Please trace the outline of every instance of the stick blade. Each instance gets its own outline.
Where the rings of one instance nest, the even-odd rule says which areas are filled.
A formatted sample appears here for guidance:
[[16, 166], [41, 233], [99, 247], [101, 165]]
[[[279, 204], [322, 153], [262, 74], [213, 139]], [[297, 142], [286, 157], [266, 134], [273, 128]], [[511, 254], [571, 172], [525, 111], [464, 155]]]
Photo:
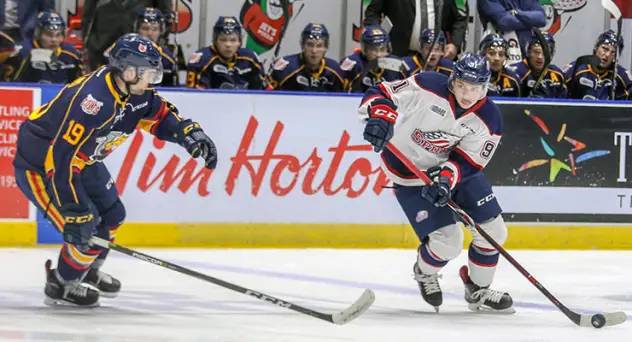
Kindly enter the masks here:
[[403, 63], [404, 62], [399, 59], [390, 57], [383, 57], [377, 59], [377, 66], [380, 68], [397, 72], [401, 71], [403, 67]]
[[370, 289], [366, 289], [360, 297], [348, 308], [340, 312], [336, 313], [332, 315], [332, 322], [336, 324], [341, 325], [345, 324], [353, 320], [361, 315], [371, 307], [375, 300], [375, 293]]
[[[603, 315], [606, 319], [606, 324], [603, 326], [609, 326], [618, 325], [624, 323], [627, 319], [627, 315], [623, 312], [615, 312], [611, 313], [603, 313]], [[579, 325], [583, 327], [592, 327], [591, 319], [593, 315], [589, 314], [582, 314]]]
[[613, 17], [617, 20], [622, 16], [621, 12], [616, 4], [611, 0], [603, 0], [601, 1], [602, 7], [603, 7], [609, 12], [611, 13]]

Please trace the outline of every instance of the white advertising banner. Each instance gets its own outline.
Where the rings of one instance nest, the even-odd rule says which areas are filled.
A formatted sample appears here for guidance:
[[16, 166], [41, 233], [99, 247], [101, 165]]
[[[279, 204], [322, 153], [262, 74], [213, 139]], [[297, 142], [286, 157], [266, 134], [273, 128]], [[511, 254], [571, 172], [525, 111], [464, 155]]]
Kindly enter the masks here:
[[[122, 198], [128, 209], [128, 221], [139, 222], [328, 223], [407, 223], [390, 188], [383, 188], [391, 184], [380, 169], [379, 157], [362, 138], [362, 125], [357, 121], [356, 110], [361, 98], [354, 96], [316, 96], [269, 93], [186, 92], [162, 92], [163, 96], [178, 107], [182, 115], [198, 121], [215, 142], [219, 152], [219, 167], [213, 172], [204, 169], [201, 163], [193, 160], [178, 145], [160, 142], [146, 133], [137, 134], [106, 160], [122, 194]], [[631, 189], [540, 187], [494, 187], [505, 213], [559, 213], [632, 214], [630, 203]], [[503, 162], [494, 159], [491, 164]], [[618, 170], [619, 165], [611, 165]]]

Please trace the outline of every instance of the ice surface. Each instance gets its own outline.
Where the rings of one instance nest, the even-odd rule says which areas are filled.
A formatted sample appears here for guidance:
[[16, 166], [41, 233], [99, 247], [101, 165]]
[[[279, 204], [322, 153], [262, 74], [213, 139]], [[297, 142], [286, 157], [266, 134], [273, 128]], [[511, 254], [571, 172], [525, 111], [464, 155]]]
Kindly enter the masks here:
[[[439, 314], [422, 301], [412, 277], [412, 267], [415, 257], [415, 250], [195, 250], [141, 249], [147, 253], [231, 282], [318, 310], [332, 313], [348, 306], [367, 288], [375, 289], [377, 299], [372, 308], [356, 320], [344, 326], [338, 326], [285, 309], [113, 252], [103, 269], [122, 280], [123, 290], [116, 299], [102, 299], [102, 307], [93, 309], [55, 309], [43, 305], [44, 263], [47, 258], [57, 259], [56, 249], [0, 249], [0, 341], [292, 341], [392, 341], [441, 342], [450, 341], [521, 342], [632, 341], [632, 322], [601, 329], [576, 327], [502, 258], [493, 288], [511, 292], [518, 313], [508, 316], [471, 313], [462, 298], [462, 285], [457, 274], [458, 269], [467, 259], [466, 251], [443, 270], [444, 303]], [[583, 312], [614, 311], [622, 310], [632, 315], [632, 252], [567, 251], [563, 252], [512, 251], [513, 255], [540, 281], [567, 306]]]

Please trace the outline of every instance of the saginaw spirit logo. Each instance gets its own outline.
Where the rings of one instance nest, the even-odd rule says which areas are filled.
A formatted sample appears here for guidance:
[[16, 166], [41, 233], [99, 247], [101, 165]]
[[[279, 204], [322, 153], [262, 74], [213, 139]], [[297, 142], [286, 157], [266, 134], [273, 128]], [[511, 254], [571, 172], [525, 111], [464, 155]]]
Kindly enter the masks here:
[[[555, 152], [541, 135], [540, 141], [545, 153], [548, 155], [549, 159], [537, 159], [528, 161], [520, 166], [517, 172], [521, 172], [541, 165], [550, 164], [549, 181], [552, 184], [562, 170], [569, 172], [574, 176], [577, 176], [577, 172], [576, 165], [592, 159], [604, 156], [610, 154], [610, 150], [595, 150], [584, 152], [576, 156], [575, 153], [583, 150], [587, 147], [585, 143], [574, 139], [566, 135], [567, 128], [567, 124], [563, 123], [557, 136], [556, 142], [560, 145], [570, 144], [569, 148], [568, 155], [561, 158], [556, 156]], [[524, 113], [528, 116], [538, 125], [545, 135], [550, 135], [550, 130], [543, 120], [534, 114], [529, 110], [525, 108]]]

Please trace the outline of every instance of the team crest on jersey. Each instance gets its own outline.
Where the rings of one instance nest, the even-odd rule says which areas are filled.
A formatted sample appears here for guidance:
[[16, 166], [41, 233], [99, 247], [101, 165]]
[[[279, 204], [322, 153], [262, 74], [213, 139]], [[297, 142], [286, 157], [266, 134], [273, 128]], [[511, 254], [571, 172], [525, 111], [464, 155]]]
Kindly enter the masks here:
[[139, 44], [138, 49], [141, 53], [143, 53], [147, 51], [147, 46], [143, 44]]
[[435, 154], [447, 153], [450, 152], [450, 147], [452, 146], [454, 138], [443, 132], [438, 131], [432, 132], [423, 132], [419, 129], [415, 129], [411, 137], [415, 143], [429, 152]]
[[415, 221], [418, 223], [419, 223], [428, 218], [428, 211], [424, 210], [422, 210], [417, 213]]
[[90, 94], [88, 94], [81, 103], [80, 105], [82, 109], [83, 112], [89, 115], [95, 115], [99, 112], [103, 105], [103, 102], [98, 101]]
[[126, 141], [129, 136], [129, 134], [122, 132], [115, 131], [111, 131], [105, 136], [97, 137], [96, 140], [97, 145], [93, 154], [90, 158], [90, 160], [95, 161], [101, 161], [107, 157], [110, 154], [124, 142]]

